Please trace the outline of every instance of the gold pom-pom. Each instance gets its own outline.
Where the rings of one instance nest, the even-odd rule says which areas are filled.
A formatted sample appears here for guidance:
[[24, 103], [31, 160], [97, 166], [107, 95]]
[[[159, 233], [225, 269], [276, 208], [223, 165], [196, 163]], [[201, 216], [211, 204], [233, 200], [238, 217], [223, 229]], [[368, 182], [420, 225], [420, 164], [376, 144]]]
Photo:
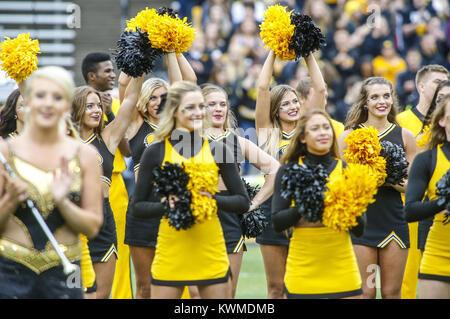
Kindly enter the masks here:
[[158, 14], [156, 10], [146, 8], [146, 9], [138, 13], [135, 18], [128, 21], [126, 31], [136, 31], [136, 28], [148, 33], [149, 40], [153, 48], [161, 49], [165, 52], [174, 52], [178, 55], [184, 52], [188, 51], [195, 37], [195, 30], [187, 20], [186, 16], [183, 20], [177, 17], [173, 17], [167, 14]]
[[199, 193], [203, 191], [208, 192], [212, 195], [217, 194], [218, 172], [218, 167], [214, 164], [190, 163], [184, 163], [183, 166], [185, 171], [189, 177], [187, 188], [191, 193], [191, 211], [195, 219], [196, 223], [200, 223], [210, 219], [217, 211], [217, 204], [215, 200]]
[[149, 9], [147, 6], [146, 9], [139, 12], [135, 17], [131, 19], [126, 21], [126, 23], [127, 27], [126, 27], [125, 31], [135, 31], [138, 29], [148, 33], [148, 30], [151, 29], [153, 24], [157, 24], [158, 21], [156, 20], [159, 16], [156, 10], [154, 9]]
[[260, 36], [266, 47], [269, 47], [280, 60], [293, 60], [296, 58], [294, 49], [290, 50], [289, 47], [292, 37], [294, 33], [295, 25], [292, 24], [290, 15], [292, 11], [288, 12], [287, 13], [286, 8], [277, 4], [267, 8], [264, 13], [264, 20], [260, 25]]
[[4, 41], [0, 43], [0, 66], [8, 75], [10, 77], [18, 82], [22, 81], [29, 77], [37, 68], [37, 54], [40, 53], [39, 41], [30, 39], [30, 35], [23, 33], [18, 35], [15, 39], [10, 39], [8, 36]]
[[416, 137], [416, 143], [418, 147], [423, 149], [426, 146], [429, 141], [431, 137], [431, 132], [430, 127], [428, 124], [426, 127], [425, 125], [423, 132]]
[[386, 159], [380, 155], [382, 147], [378, 137], [378, 130], [371, 126], [368, 128], [356, 129], [344, 139], [348, 146], [344, 153], [344, 158], [347, 163], [355, 163], [364, 164], [369, 166], [371, 175], [376, 175], [378, 182], [378, 186], [383, 185], [387, 176], [386, 171]]
[[357, 217], [362, 215], [366, 210], [368, 205], [374, 202], [377, 191], [377, 178], [369, 172], [370, 168], [366, 165], [358, 164], [350, 164], [344, 169], [342, 174], [337, 177], [331, 179], [327, 184], [328, 189], [325, 193], [324, 205], [325, 205], [322, 217], [322, 221], [324, 225], [338, 231], [347, 231], [357, 225]]

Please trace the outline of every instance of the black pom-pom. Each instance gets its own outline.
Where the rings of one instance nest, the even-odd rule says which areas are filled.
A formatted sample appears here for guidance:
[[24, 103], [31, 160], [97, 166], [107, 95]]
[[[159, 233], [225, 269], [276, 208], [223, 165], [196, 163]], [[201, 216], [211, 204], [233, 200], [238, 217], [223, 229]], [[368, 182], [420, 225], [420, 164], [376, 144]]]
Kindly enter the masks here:
[[116, 51], [114, 59], [118, 68], [128, 75], [136, 78], [146, 73], [150, 73], [154, 67], [157, 59], [164, 54], [161, 49], [153, 48], [148, 38], [148, 34], [139, 29], [135, 31], [124, 31], [117, 43], [118, 48]]
[[297, 60], [303, 57], [307, 57], [311, 53], [325, 46], [326, 46], [326, 41], [324, 36], [319, 28], [315, 26], [310, 16], [297, 12], [291, 12], [291, 23], [295, 26], [294, 33], [291, 39], [291, 42], [289, 46], [289, 50], [294, 50]]
[[436, 184], [436, 193], [438, 196], [437, 204], [440, 206], [443, 206], [446, 211], [447, 209], [446, 216], [446, 221], [443, 223], [447, 224], [449, 222], [450, 212], [450, 168], [438, 181]]
[[407, 170], [408, 166], [408, 162], [404, 150], [400, 145], [392, 143], [388, 141], [381, 141], [380, 144], [382, 147], [380, 154], [382, 156], [386, 159], [386, 172], [387, 176], [385, 182], [394, 185], [398, 185], [402, 186], [404, 183], [404, 179], [406, 179], [408, 175]]
[[173, 18], [177, 18], [178, 13], [174, 10], [171, 8], [164, 7], [160, 7], [157, 11], [158, 16], [159, 15], [163, 15], [166, 14], [170, 17]]
[[174, 207], [170, 207], [168, 200], [164, 203], [166, 207], [164, 216], [169, 219], [169, 225], [177, 229], [177, 230], [190, 228], [195, 224], [195, 220], [190, 208], [191, 202], [191, 194], [187, 188], [189, 178], [183, 169], [179, 164], [166, 163], [163, 167], [157, 167], [153, 170], [154, 186], [154, 190], [157, 196], [162, 198], [164, 197], [168, 198], [170, 194], [178, 197], [178, 199], [175, 203]]
[[[254, 238], [260, 235], [266, 228], [268, 224], [267, 218], [261, 208], [258, 207], [250, 212], [240, 215], [240, 220], [241, 228], [243, 233], [246, 238]], [[254, 186], [250, 184], [242, 177], [242, 182], [243, 182], [251, 201], [254, 197], [261, 188], [258, 186]]]
[[281, 177], [281, 195], [284, 199], [293, 200], [299, 212], [306, 221], [311, 222], [316, 222], [321, 221], [324, 205], [325, 192], [327, 188], [326, 185], [329, 176], [321, 164], [311, 167], [294, 162], [287, 165], [286, 173]]

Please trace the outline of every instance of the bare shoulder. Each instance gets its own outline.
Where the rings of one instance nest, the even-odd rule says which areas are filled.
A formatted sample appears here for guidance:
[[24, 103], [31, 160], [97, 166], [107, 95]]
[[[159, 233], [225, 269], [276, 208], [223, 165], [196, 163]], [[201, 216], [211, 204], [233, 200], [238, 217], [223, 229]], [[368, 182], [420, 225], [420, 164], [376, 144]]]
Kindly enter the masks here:
[[353, 132], [353, 129], [346, 129], [348, 130], [344, 130], [339, 136], [338, 139], [342, 141], [344, 141], [347, 136], [352, 132]]
[[78, 154], [80, 159], [80, 162], [83, 167], [85, 167], [85, 165], [89, 165], [97, 161], [97, 153], [98, 153], [95, 147], [91, 145], [87, 144], [84, 143], [78, 140], [68, 137], [67, 142], [71, 148], [75, 149], [73, 150], [78, 150]]

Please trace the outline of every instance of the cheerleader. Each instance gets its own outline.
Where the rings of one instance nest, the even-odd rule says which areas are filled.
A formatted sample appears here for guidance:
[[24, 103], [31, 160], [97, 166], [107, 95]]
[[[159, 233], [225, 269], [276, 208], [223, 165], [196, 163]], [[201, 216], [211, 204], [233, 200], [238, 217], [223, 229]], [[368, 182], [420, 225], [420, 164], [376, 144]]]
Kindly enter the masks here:
[[[257, 208], [269, 198], [273, 191], [273, 184], [275, 176], [279, 166], [277, 161], [259, 148], [249, 140], [240, 136], [235, 133], [236, 123], [230, 107], [227, 94], [224, 89], [212, 84], [205, 84], [202, 88], [202, 93], [205, 99], [208, 117], [211, 127], [206, 130], [208, 139], [212, 141], [221, 142], [228, 146], [233, 153], [233, 159], [223, 159], [223, 161], [235, 162], [240, 166], [244, 158], [265, 174], [265, 180], [264, 184], [252, 200], [249, 211]], [[244, 250], [246, 250], [244, 234], [242, 232], [239, 216], [235, 214], [219, 211], [218, 215], [224, 232], [226, 245], [232, 273], [232, 297], [234, 298]], [[227, 191], [221, 178], [218, 187], [222, 194], [226, 195]]]
[[[275, 57], [274, 51], [270, 50], [258, 79], [258, 91], [255, 114], [255, 124], [259, 146], [277, 160], [288, 146], [292, 137], [295, 133], [296, 124], [301, 114], [308, 109], [312, 109], [323, 104], [326, 99], [326, 87], [314, 57], [310, 54], [305, 60], [311, 76], [312, 86], [309, 90], [311, 94], [311, 105], [300, 104], [301, 100], [297, 91], [288, 85], [278, 85], [270, 89]], [[262, 206], [269, 224], [264, 232], [255, 239], [260, 246], [264, 262], [268, 287], [268, 298], [283, 298], [283, 279], [289, 241], [289, 235], [285, 232], [275, 232], [271, 223], [271, 216], [270, 212], [271, 200], [269, 199]]]
[[[363, 292], [364, 298], [376, 298], [376, 293], [372, 265], [380, 265], [381, 292], [382, 298], [400, 298], [403, 275], [408, 254], [409, 240], [408, 226], [403, 214], [403, 205], [400, 193], [404, 191], [406, 186], [393, 185], [385, 184], [379, 188], [376, 198], [376, 202], [368, 206], [366, 213], [367, 217], [366, 229], [363, 236], [357, 238], [353, 236], [352, 239], [363, 282]], [[397, 104], [391, 83], [385, 79], [380, 77], [367, 78], [363, 83], [359, 96], [347, 115], [345, 130], [339, 138], [340, 153], [342, 157], [347, 146], [344, 141], [348, 134], [356, 129], [366, 129], [372, 126], [377, 129], [380, 141], [386, 140], [399, 145], [404, 149], [408, 162], [411, 163], [416, 153], [416, 142], [412, 132], [397, 125], [395, 120]]]
[[[419, 149], [422, 145], [421, 140], [423, 135], [425, 126], [429, 126], [430, 116], [435, 108], [435, 103], [437, 86], [448, 79], [449, 74], [445, 67], [438, 65], [426, 65], [419, 69], [415, 77], [416, 86], [419, 97], [419, 101], [417, 105], [398, 114], [396, 118], [400, 126], [411, 131], [417, 137]], [[402, 298], [415, 299], [417, 295], [417, 273], [419, 269], [421, 257], [428, 231], [432, 223], [432, 219], [427, 219], [419, 222], [408, 223], [411, 244], [409, 249], [407, 262], [402, 287]], [[403, 201], [405, 196], [402, 196]]]
[[[411, 166], [409, 181], [406, 192], [405, 214], [408, 221], [419, 221], [429, 217], [434, 217], [427, 239], [419, 271], [419, 297], [425, 299], [437, 299], [441, 298], [450, 299], [450, 252], [448, 243], [450, 239], [450, 235], [447, 212], [444, 205], [437, 204], [436, 183], [450, 168], [450, 93], [441, 98], [433, 115], [431, 123], [431, 137], [427, 145], [427, 150], [417, 155]], [[428, 201], [422, 201], [424, 195], [428, 196]]]
[[2, 195], [0, 199], [0, 298], [83, 298], [82, 287], [73, 287], [67, 283], [72, 283], [64, 273], [60, 258], [55, 252], [39, 225], [24, 202], [28, 197], [33, 201], [69, 260], [79, 265], [82, 252], [79, 232], [93, 239], [102, 225], [101, 190], [98, 180], [100, 176], [100, 167], [92, 164], [97, 158], [95, 149], [67, 136], [64, 121], [64, 114], [70, 111], [74, 86], [73, 80], [68, 72], [58, 67], [45, 67], [36, 71], [25, 83], [24, 92], [24, 128], [19, 136], [0, 142], [0, 150], [9, 163], [17, 177], [10, 177], [1, 164], [0, 190]]
[[[294, 226], [293, 234], [290, 241], [284, 280], [284, 290], [287, 298], [359, 298], [362, 293], [360, 274], [348, 232], [340, 232], [324, 226], [321, 221], [315, 222], [309, 222], [300, 215], [296, 206], [291, 206], [291, 200], [283, 198], [281, 194], [281, 182], [288, 169], [287, 163], [295, 162], [313, 167], [320, 164], [324, 167], [330, 180], [342, 174], [343, 163], [338, 157], [338, 153], [335, 134], [329, 117], [324, 111], [314, 110], [307, 113], [300, 118], [293, 140], [281, 160], [282, 165], [276, 176], [274, 193], [272, 203], [272, 221], [276, 231], [281, 231]], [[358, 236], [364, 231], [364, 217], [357, 217], [358, 225], [350, 230]]]
[[119, 144], [124, 136], [129, 123], [131, 119], [131, 113], [135, 105], [142, 85], [143, 77], [132, 79], [129, 87], [126, 92], [123, 102], [114, 120], [105, 127], [103, 127], [103, 116], [104, 112], [101, 95], [98, 91], [89, 86], [80, 87], [75, 90], [74, 99], [72, 106], [72, 120], [80, 132], [80, 136], [84, 143], [93, 145], [98, 149], [97, 163], [103, 167], [102, 186], [104, 213], [104, 222], [99, 234], [88, 242], [97, 282], [97, 299], [106, 299], [110, 296], [115, 270], [116, 258], [118, 258], [117, 247], [117, 236], [114, 218], [109, 199], [109, 193], [113, 171], [114, 155]]
[[[221, 163], [221, 156], [229, 150], [222, 144], [217, 144], [201, 137], [199, 133], [202, 128], [205, 112], [204, 100], [199, 87], [191, 82], [182, 81], [174, 83], [170, 88], [165, 106], [159, 120], [160, 127], [155, 133], [155, 140], [143, 153], [132, 204], [132, 213], [139, 218], [161, 218], [165, 212], [164, 203], [167, 199], [172, 207], [178, 199], [175, 195], [168, 198], [155, 198], [153, 171], [165, 163], [204, 163], [217, 165], [229, 194], [228, 196], [214, 195], [219, 210], [238, 214], [246, 212], [249, 207], [249, 200], [240, 177], [236, 163]], [[177, 230], [169, 224], [168, 218], [162, 218], [160, 223], [154, 259], [151, 268], [151, 298], [181, 298], [184, 286], [197, 285], [201, 298], [231, 298], [230, 275], [235, 276], [230, 271], [224, 237], [217, 214], [213, 214], [211, 219], [195, 223], [191, 228]], [[210, 193], [202, 192], [203, 196], [211, 197]]]

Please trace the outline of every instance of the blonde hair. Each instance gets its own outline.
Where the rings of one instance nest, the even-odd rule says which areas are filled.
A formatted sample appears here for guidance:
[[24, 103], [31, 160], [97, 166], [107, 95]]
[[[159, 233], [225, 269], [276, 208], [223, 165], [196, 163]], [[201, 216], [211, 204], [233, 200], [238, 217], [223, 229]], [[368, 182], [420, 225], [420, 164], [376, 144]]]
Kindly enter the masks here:
[[161, 142], [162, 141], [171, 134], [174, 129], [176, 124], [175, 120], [174, 115], [178, 108], [184, 95], [188, 93], [197, 91], [201, 93], [200, 87], [193, 83], [188, 81], [179, 81], [172, 84], [169, 88], [166, 102], [164, 106], [158, 122], [158, 130], [155, 131], [154, 135], [154, 139], [153, 143]]
[[279, 118], [278, 114], [282, 100], [287, 93], [292, 92], [298, 97], [298, 92], [293, 88], [291, 86], [282, 84], [274, 87], [270, 90], [270, 110], [269, 112], [270, 120], [273, 126], [265, 144], [264, 150], [273, 157], [276, 158], [278, 157], [279, 146], [282, 135], [281, 122]]
[[56, 83], [61, 86], [66, 96], [66, 100], [70, 103], [72, 102], [75, 86], [74, 81], [71, 75], [68, 71], [63, 68], [56, 66], [47, 66], [45, 67], [39, 68], [25, 81], [24, 94], [23, 98], [25, 99], [28, 98], [31, 92], [31, 88], [34, 81], [40, 78], [44, 78], [52, 81]]
[[415, 81], [416, 87], [417, 87], [419, 83], [424, 82], [426, 78], [427, 79], [429, 74], [437, 72], [438, 73], [442, 73], [449, 77], [449, 72], [446, 68], [441, 65], [433, 64], [429, 64], [431, 65], [426, 65], [419, 69], [416, 74]]
[[102, 111], [102, 114], [100, 118], [100, 122], [98, 127], [94, 128], [94, 133], [100, 136], [101, 132], [104, 127], [104, 108], [101, 95], [99, 92], [90, 86], [82, 86], [76, 88], [74, 92], [74, 96], [72, 104], [71, 118], [75, 128], [80, 132], [82, 125], [83, 117], [86, 111], [87, 100], [87, 96], [92, 93], [96, 94], [99, 98]]
[[168, 89], [169, 85], [165, 80], [158, 78], [149, 78], [143, 83], [140, 95], [137, 102], [136, 107], [140, 113], [145, 119], [149, 120], [148, 113], [147, 105], [151, 96], [155, 90], [161, 87]]
[[[209, 83], [207, 83], [203, 85], [202, 84], [201, 89], [202, 93], [205, 98], [205, 100], [207, 96], [212, 93], [217, 92], [223, 93], [224, 96], [226, 101], [227, 109], [225, 121], [223, 127], [224, 130], [230, 130], [234, 132], [237, 127], [237, 121], [235, 116], [233, 112], [230, 107], [229, 102], [228, 95], [224, 89], [219, 86]], [[208, 120], [208, 124], [210, 124], [210, 120]], [[207, 117], [209, 118], [209, 114]]]
[[446, 110], [446, 106], [450, 103], [450, 94], [445, 94], [441, 99], [437, 105], [436, 109], [433, 114], [431, 122], [431, 126], [430, 130], [431, 136], [427, 144], [426, 149], [430, 150], [445, 142], [447, 139], [446, 135], [445, 128], [440, 125], [439, 122], [445, 115]]
[[386, 85], [389, 87], [391, 96], [393, 101], [390, 111], [386, 119], [391, 123], [397, 124], [396, 118], [398, 107], [398, 103], [396, 94], [394, 90], [391, 82], [382, 77], [370, 77], [365, 80], [362, 84], [359, 95], [354, 103], [348, 111], [345, 123], [345, 130], [349, 129], [354, 128], [360, 124], [366, 122], [368, 119], [368, 111], [366, 105], [369, 93], [369, 87], [373, 85]]

